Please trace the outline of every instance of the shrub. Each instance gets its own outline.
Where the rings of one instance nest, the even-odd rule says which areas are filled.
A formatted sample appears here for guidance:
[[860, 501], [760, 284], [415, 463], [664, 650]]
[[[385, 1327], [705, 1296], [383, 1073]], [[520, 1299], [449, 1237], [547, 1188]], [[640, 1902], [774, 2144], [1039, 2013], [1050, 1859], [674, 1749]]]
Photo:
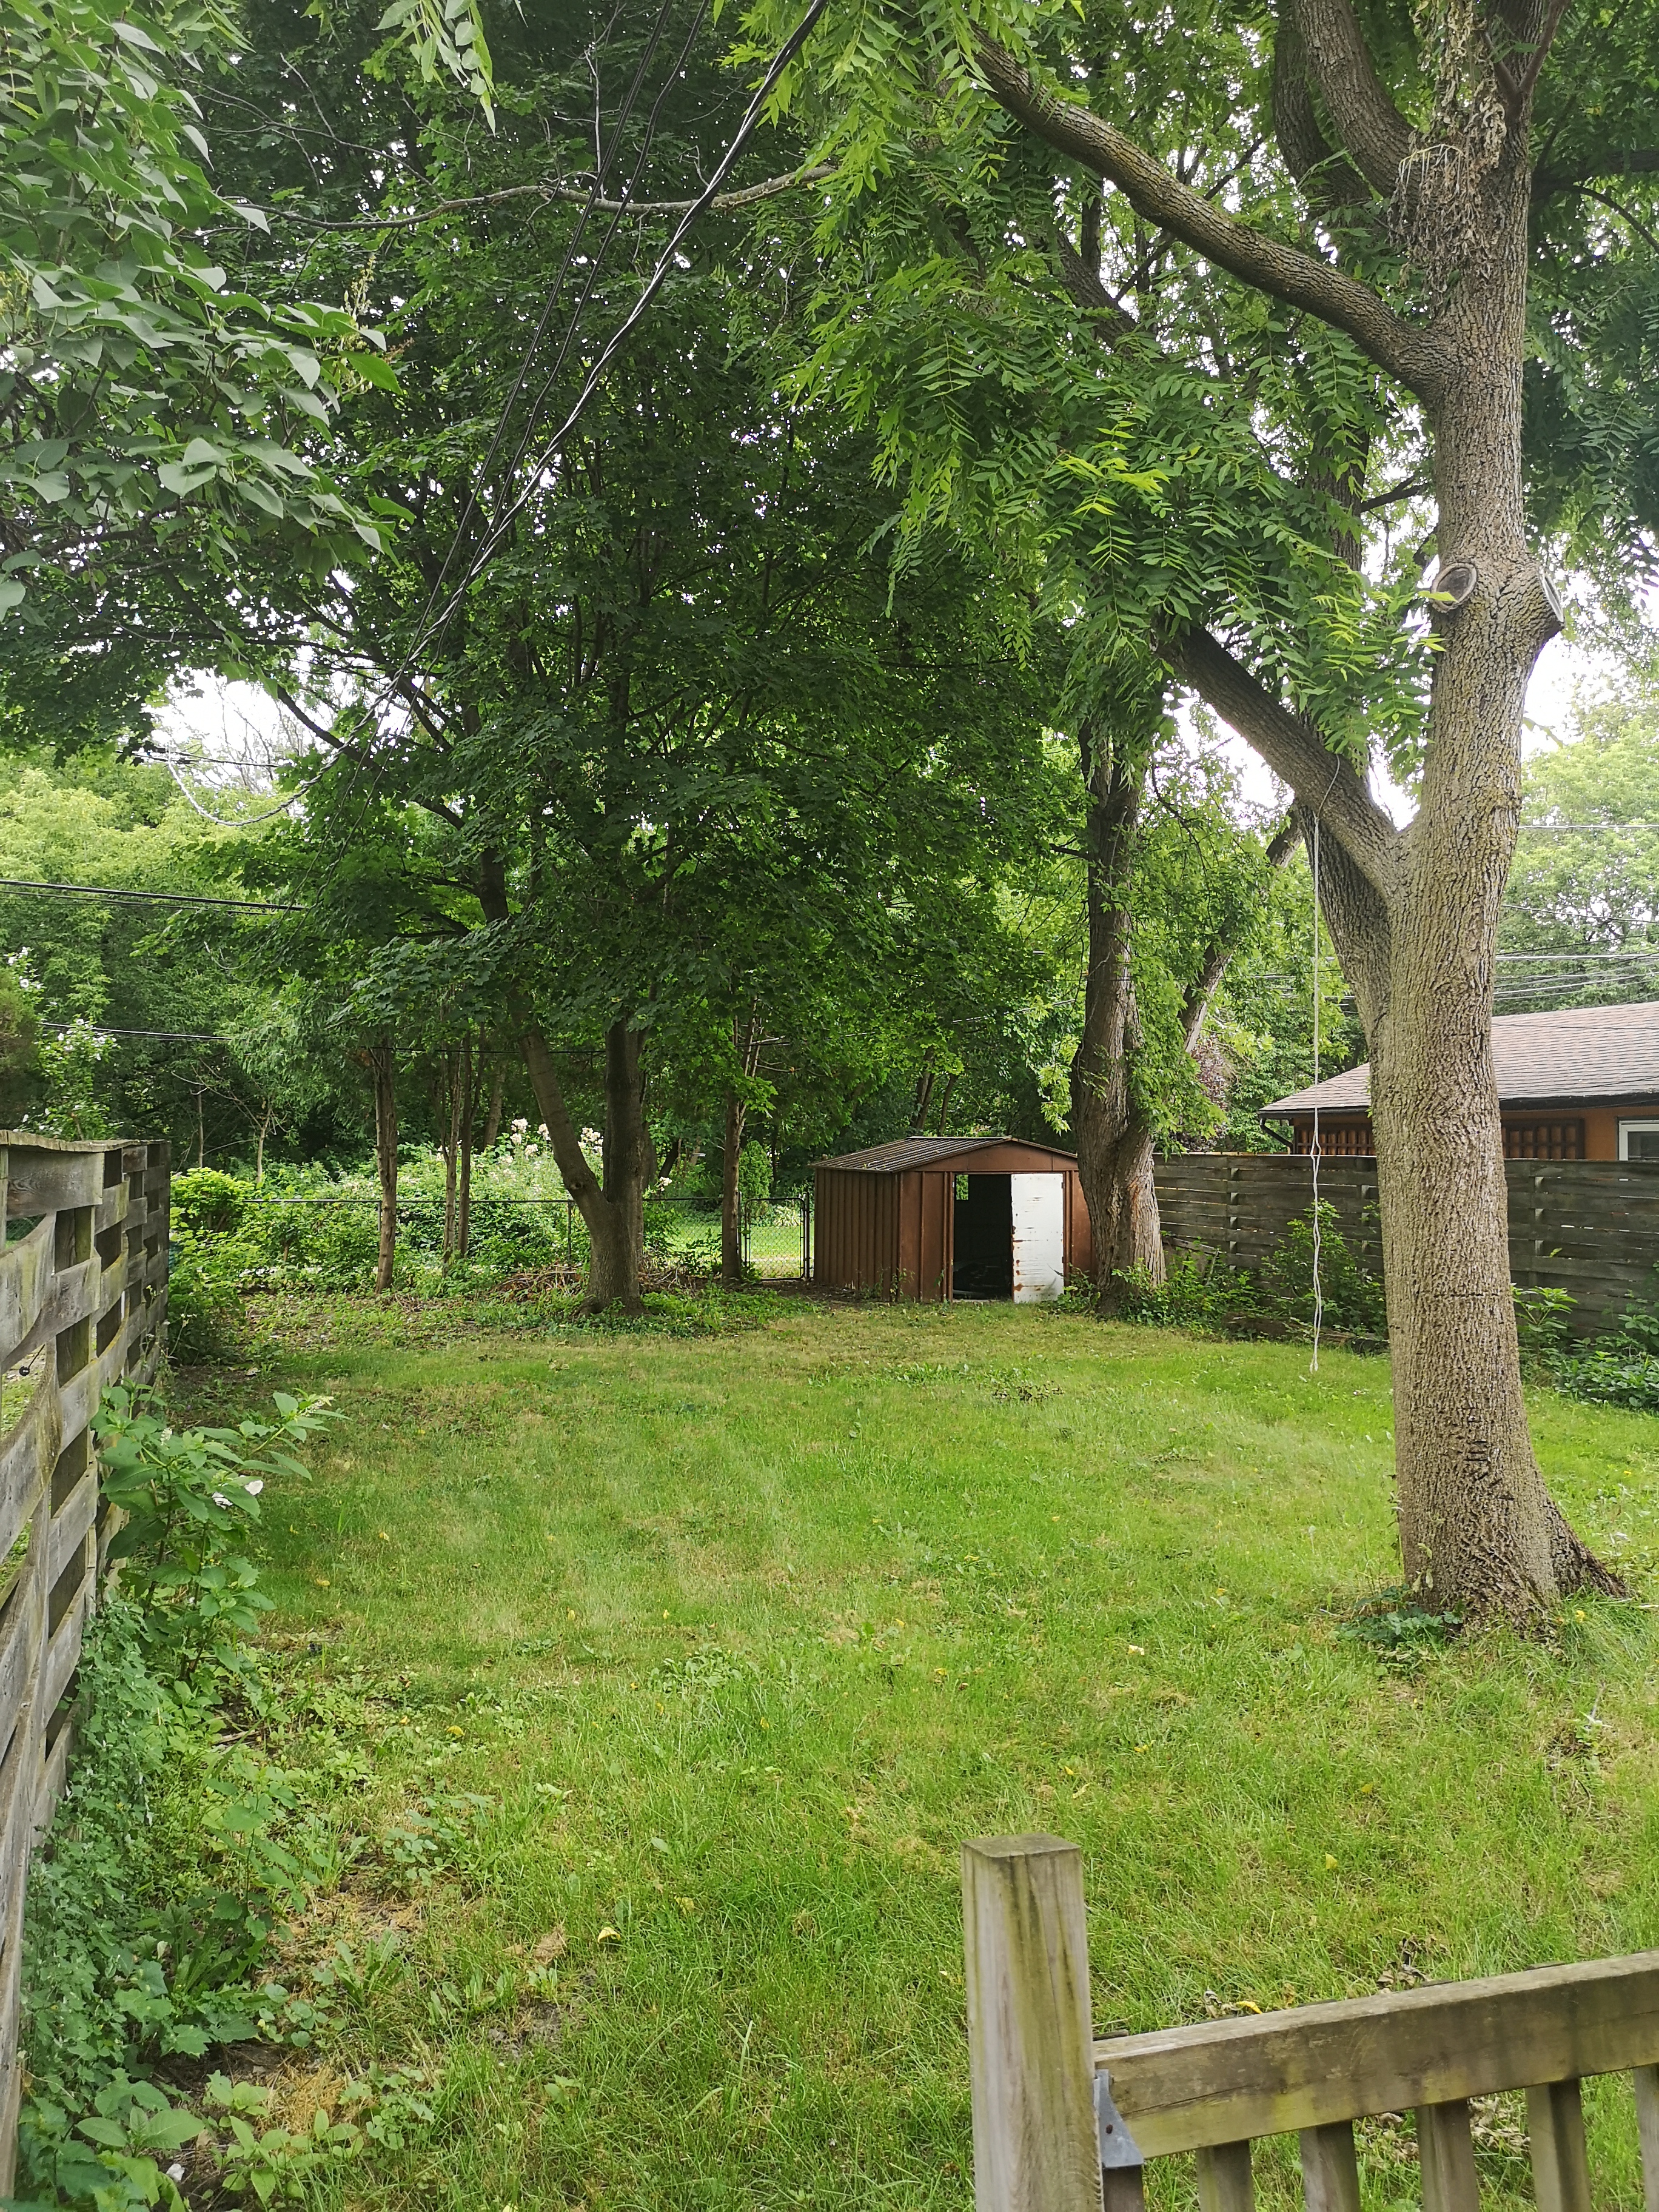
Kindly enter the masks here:
[[22, 1929], [21, 2033], [29, 2086], [19, 2119], [20, 2185], [37, 2206], [184, 2208], [167, 2168], [172, 2155], [202, 2132], [202, 2118], [177, 2107], [146, 2075], [259, 2033], [303, 2041], [310, 2014], [276, 1984], [257, 1980], [279, 1912], [293, 1908], [338, 1851], [292, 1778], [244, 1740], [226, 1737], [226, 1697], [254, 1688], [240, 1640], [257, 1618], [256, 1573], [237, 1546], [270, 1475], [305, 1474], [289, 1449], [329, 1418], [325, 1401], [277, 1398], [275, 1420], [250, 1419], [236, 1429], [173, 1430], [154, 1394], [107, 1392], [96, 1422], [105, 1494], [130, 1516], [116, 1540], [125, 1572], [88, 1632], [81, 1666], [78, 1748], [49, 1836], [31, 1871]]
[[204, 1236], [222, 1237], [240, 1230], [258, 1197], [252, 1187], [234, 1176], [215, 1170], [199, 1169], [175, 1175], [171, 1185], [171, 1212], [173, 1228]]
[[1116, 1310], [1123, 1318], [1146, 1325], [1200, 1328], [1218, 1322], [1247, 1306], [1253, 1289], [1249, 1278], [1236, 1273], [1213, 1255], [1182, 1251], [1170, 1256], [1164, 1282], [1158, 1283], [1144, 1263], [1114, 1277]]
[[1355, 1257], [1340, 1230], [1336, 1208], [1323, 1200], [1287, 1224], [1285, 1238], [1261, 1271], [1261, 1291], [1267, 1310], [1311, 1326], [1315, 1303], [1315, 1219], [1318, 1226], [1318, 1279], [1323, 1328], [1382, 1336], [1386, 1334], [1387, 1322], [1382, 1283]]
[[235, 1358], [240, 1348], [243, 1328], [242, 1294], [250, 1273], [260, 1258], [256, 1245], [234, 1234], [219, 1236], [187, 1228], [176, 1229], [171, 1249], [168, 1279], [167, 1328], [169, 1350], [175, 1358], [190, 1364]]

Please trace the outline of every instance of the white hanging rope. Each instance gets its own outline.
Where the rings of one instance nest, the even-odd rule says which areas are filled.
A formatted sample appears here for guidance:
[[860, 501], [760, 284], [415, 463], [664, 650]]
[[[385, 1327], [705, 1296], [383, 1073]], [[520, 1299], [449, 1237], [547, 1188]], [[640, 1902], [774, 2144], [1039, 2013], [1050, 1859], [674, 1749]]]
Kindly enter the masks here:
[[1313, 821], [1312, 851], [1313, 908], [1312, 917], [1313, 1063], [1314, 1093], [1311, 1146], [1313, 1304], [1310, 1373], [1317, 1372], [1323, 1305], [1321, 1274], [1322, 1243], [1319, 1199], [1320, 1129], [1317, 1088], [1320, 1081], [1321, 1016], [1320, 821], [1316, 812]]

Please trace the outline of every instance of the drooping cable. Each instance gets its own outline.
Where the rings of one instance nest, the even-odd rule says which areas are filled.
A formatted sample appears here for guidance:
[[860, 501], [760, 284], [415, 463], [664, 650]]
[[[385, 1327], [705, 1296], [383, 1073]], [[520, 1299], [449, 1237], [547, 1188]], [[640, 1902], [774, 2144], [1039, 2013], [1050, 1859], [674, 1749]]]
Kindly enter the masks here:
[[634, 306], [598, 355], [570, 410], [530, 467], [528, 483], [494, 526], [434, 626], [441, 628], [502, 540], [508, 528], [529, 501], [550, 463], [577, 424], [613, 361], [655, 298], [675, 263], [684, 240], [716, 198], [788, 65], [793, 60], [828, 4], [828, 0], [811, 0], [800, 23], [775, 56], [727, 147], [696, 200], [687, 210]]
[[1319, 1183], [1321, 1147], [1318, 1088], [1320, 1081], [1321, 1035], [1321, 860], [1319, 815], [1315, 812], [1312, 836], [1312, 984], [1313, 1106], [1311, 1146], [1312, 1227], [1312, 1350], [1310, 1372], [1317, 1372], [1323, 1308], [1321, 1272], [1322, 1246]]

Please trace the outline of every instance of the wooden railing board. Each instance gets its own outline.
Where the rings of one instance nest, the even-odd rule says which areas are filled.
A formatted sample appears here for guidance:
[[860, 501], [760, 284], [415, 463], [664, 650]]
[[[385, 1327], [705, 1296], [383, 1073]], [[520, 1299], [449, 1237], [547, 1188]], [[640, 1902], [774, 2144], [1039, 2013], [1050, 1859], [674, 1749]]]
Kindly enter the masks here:
[[1659, 2062], [1659, 1951], [1638, 1955], [1212, 2022], [1096, 2043], [1095, 2063], [1110, 2073], [1114, 2097], [1147, 2156], [1194, 2148], [1200, 2143], [1289, 2132], [1364, 2115], [1451, 2101], [1510, 2088]]
[[124, 1376], [140, 1382], [153, 1378], [163, 1352], [170, 1177], [166, 1146], [132, 1142], [77, 1145], [0, 1131], [0, 1170], [8, 1218], [35, 1225], [0, 1253], [0, 1371], [12, 1372], [24, 1358], [41, 1363], [33, 1394], [0, 1443], [0, 1561], [26, 1526], [33, 1532], [24, 1568], [0, 1609], [0, 2195], [10, 2187], [20, 2083], [15, 2031], [19, 1941], [28, 1852], [51, 1818], [71, 1751], [70, 1698], [86, 1625], [96, 1604], [116, 1519], [100, 1502], [88, 1428], [103, 1389]]
[[[1580, 2085], [1585, 2076], [1627, 2072], [1634, 2081], [1647, 2212], [1659, 2212], [1659, 1951], [1090, 2041], [1079, 2027], [1079, 1994], [1090, 1987], [1080, 1855], [1053, 1837], [985, 1838], [963, 1848], [964, 1936], [974, 2118], [976, 2212], [1136, 2212], [1145, 2203], [1141, 2169], [1151, 2158], [1195, 2153], [1200, 2212], [1253, 2212], [1252, 2142], [1266, 2135], [1297, 2136], [1306, 2212], [1361, 2212], [1354, 2122], [1369, 2115], [1414, 2112], [1425, 2212], [1480, 2212], [1469, 2100], [1495, 2093], [1525, 2090], [1537, 2212], [1593, 2212]], [[1097, 2124], [1093, 2186], [1079, 2182], [1066, 2150], [1091, 2117]]]

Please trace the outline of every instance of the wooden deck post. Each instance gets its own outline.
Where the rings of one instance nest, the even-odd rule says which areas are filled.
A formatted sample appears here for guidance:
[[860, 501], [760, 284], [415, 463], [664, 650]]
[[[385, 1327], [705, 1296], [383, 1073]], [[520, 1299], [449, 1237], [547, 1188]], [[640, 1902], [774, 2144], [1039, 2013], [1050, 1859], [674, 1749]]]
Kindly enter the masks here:
[[975, 2212], [1102, 2212], [1101, 2172], [1094, 2106], [1087, 1948], [1080, 1850], [1053, 1836], [978, 1838], [962, 1849], [966, 1988], [973, 2114]]

